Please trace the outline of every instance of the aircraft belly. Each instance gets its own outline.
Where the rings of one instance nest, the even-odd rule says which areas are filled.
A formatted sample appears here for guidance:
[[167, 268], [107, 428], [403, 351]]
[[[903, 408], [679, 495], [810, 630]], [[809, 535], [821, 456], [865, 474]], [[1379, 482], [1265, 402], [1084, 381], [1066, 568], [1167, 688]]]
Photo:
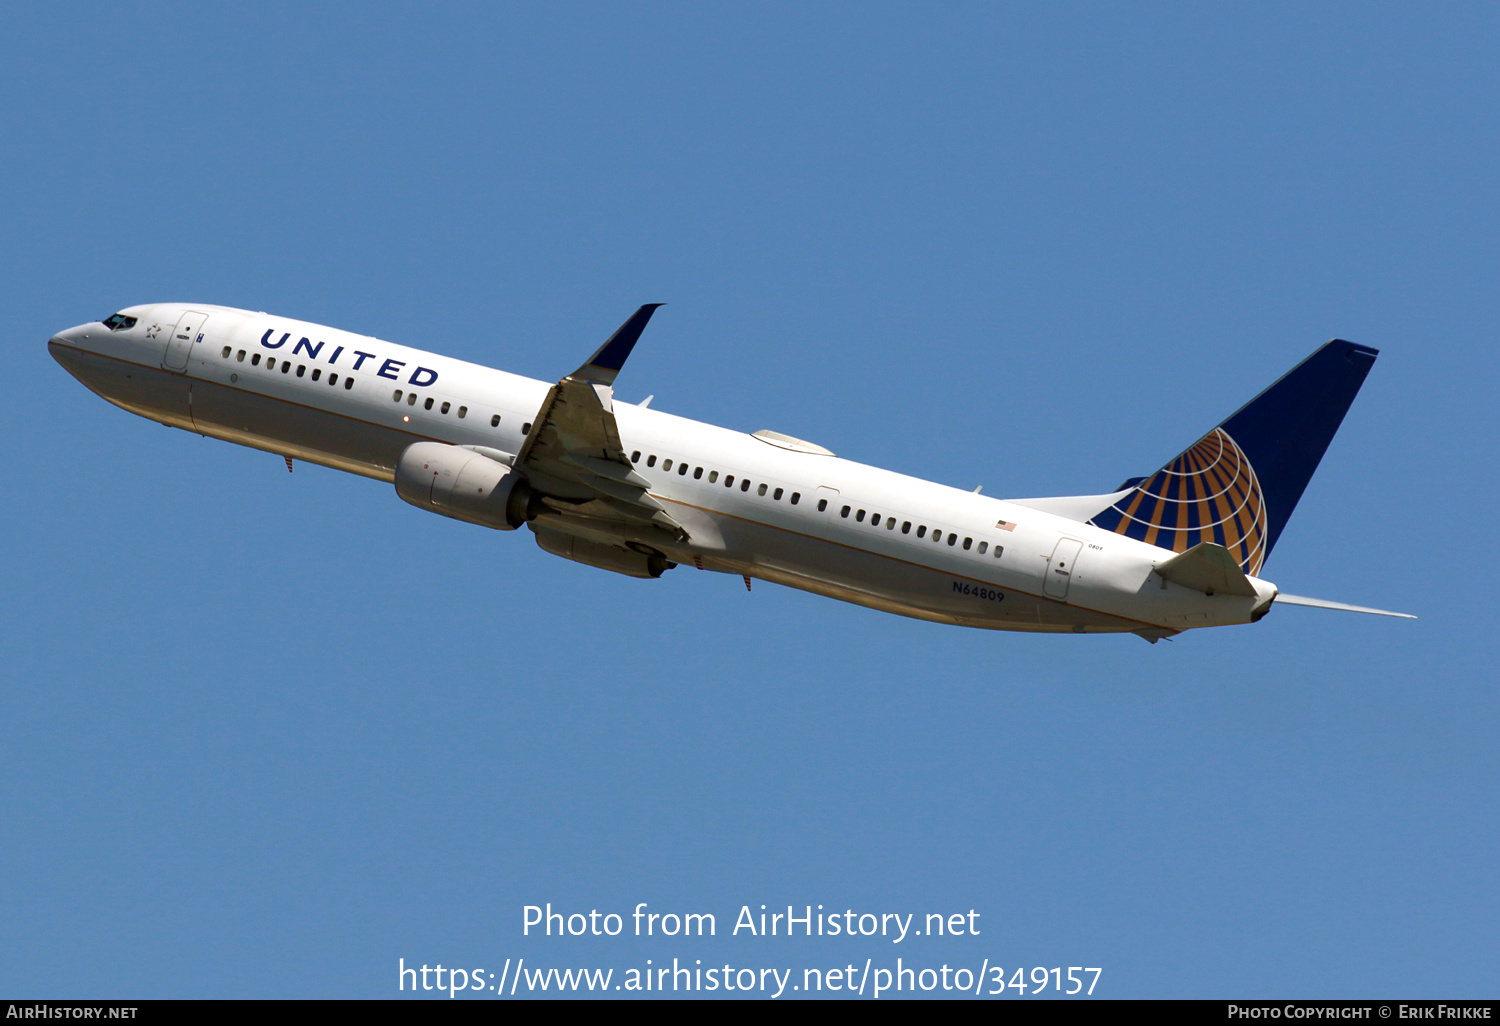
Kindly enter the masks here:
[[400, 454], [408, 446], [425, 437], [259, 393], [199, 380], [193, 381], [193, 415], [195, 430], [229, 440], [390, 481]]
[[92, 391], [129, 412], [185, 430], [383, 480], [392, 480], [396, 461], [404, 448], [423, 437], [270, 396], [78, 349], [68, 349], [62, 361], [67, 369]]
[[67, 349], [60, 361], [68, 371], [93, 392], [125, 410], [150, 419], [167, 421], [179, 427], [188, 424], [189, 379], [180, 374], [173, 374], [80, 349]]
[[1115, 632], [1139, 629], [1141, 624], [893, 557], [734, 517], [718, 517], [725, 547], [722, 557], [705, 559], [707, 568], [739, 573], [896, 614], [939, 622], [990, 629], [1041, 632]]

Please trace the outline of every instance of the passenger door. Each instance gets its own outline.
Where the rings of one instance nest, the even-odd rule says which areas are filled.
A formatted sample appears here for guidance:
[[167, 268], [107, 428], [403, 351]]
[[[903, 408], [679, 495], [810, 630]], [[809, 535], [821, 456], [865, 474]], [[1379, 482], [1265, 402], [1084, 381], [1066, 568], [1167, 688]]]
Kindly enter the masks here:
[[1044, 586], [1045, 593], [1050, 597], [1058, 599], [1066, 599], [1070, 583], [1082, 545], [1082, 541], [1066, 538], [1058, 541], [1049, 560]]
[[194, 345], [202, 340], [204, 324], [209, 316], [204, 313], [190, 310], [184, 313], [171, 333], [162, 366], [168, 370], [181, 372], [187, 369], [190, 354]]

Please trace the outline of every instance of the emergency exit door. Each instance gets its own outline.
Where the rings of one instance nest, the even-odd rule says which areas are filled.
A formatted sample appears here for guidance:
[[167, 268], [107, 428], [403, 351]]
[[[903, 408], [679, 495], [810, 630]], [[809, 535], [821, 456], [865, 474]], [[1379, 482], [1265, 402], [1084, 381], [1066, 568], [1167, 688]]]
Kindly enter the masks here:
[[1044, 586], [1045, 593], [1050, 597], [1058, 599], [1066, 599], [1070, 583], [1082, 545], [1081, 541], [1065, 538], [1058, 541], [1049, 561]]

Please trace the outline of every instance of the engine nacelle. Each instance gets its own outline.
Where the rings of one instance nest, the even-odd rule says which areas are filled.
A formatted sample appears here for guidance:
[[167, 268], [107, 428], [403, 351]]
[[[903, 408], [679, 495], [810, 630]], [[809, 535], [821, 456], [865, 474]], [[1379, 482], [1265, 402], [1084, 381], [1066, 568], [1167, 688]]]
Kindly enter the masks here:
[[586, 539], [554, 529], [532, 525], [538, 545], [546, 551], [574, 561], [638, 578], [658, 578], [667, 570], [678, 565], [658, 553], [645, 553]]
[[530, 518], [533, 494], [528, 485], [505, 464], [496, 459], [467, 448], [434, 442], [418, 442], [408, 447], [399, 458], [395, 475], [395, 487], [400, 498], [417, 507], [456, 519], [500, 530], [514, 530]]

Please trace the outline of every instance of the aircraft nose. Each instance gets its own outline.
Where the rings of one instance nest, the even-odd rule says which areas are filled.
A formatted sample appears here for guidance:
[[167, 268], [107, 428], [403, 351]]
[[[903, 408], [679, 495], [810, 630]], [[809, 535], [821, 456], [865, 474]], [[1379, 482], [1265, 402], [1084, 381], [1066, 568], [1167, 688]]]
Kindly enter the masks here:
[[72, 350], [62, 335], [55, 335], [49, 338], [47, 345], [49, 352], [54, 359], [64, 366], [68, 366], [68, 354]]
[[81, 358], [79, 340], [72, 337], [79, 329], [71, 329], [54, 334], [48, 341], [48, 350], [53, 359], [70, 372], [74, 372]]

